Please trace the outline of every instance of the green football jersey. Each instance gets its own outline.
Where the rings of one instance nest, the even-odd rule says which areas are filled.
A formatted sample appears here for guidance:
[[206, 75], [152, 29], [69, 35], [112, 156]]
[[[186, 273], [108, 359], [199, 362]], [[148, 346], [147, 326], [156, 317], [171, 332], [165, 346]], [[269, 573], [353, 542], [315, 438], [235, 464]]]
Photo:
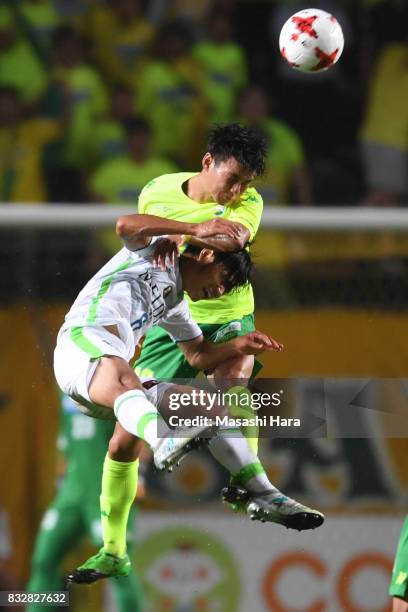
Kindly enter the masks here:
[[[139, 213], [156, 215], [167, 218], [185, 222], [200, 223], [215, 217], [219, 217], [243, 224], [250, 231], [250, 241], [254, 238], [260, 223], [263, 206], [262, 196], [253, 188], [248, 188], [241, 196], [238, 203], [222, 205], [214, 202], [202, 203], [193, 200], [185, 194], [182, 187], [185, 182], [197, 174], [185, 172], [161, 176], [149, 182], [142, 191], [139, 197]], [[193, 318], [199, 323], [225, 323], [235, 319], [240, 319], [254, 311], [254, 301], [252, 287], [248, 285], [231, 294], [227, 294], [215, 299], [193, 302], [187, 298]]]
[[108, 444], [115, 428], [115, 421], [90, 418], [79, 411], [76, 405], [68, 396], [61, 394], [61, 415], [60, 430], [58, 440], [58, 447], [65, 457], [67, 464], [67, 469], [64, 479], [64, 486], [71, 496], [84, 494], [85, 497], [95, 493], [99, 496], [103, 462], [108, 448]]

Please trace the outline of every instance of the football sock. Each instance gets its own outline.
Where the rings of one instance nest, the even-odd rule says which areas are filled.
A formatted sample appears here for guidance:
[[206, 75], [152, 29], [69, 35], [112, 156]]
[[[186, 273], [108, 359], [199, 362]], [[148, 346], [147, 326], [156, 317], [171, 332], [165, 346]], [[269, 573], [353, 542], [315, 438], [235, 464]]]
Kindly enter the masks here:
[[107, 453], [104, 461], [102, 479], [102, 486], [100, 500], [102, 531], [104, 547], [105, 551], [118, 556], [123, 556], [126, 551], [126, 533], [128, 518], [131, 506], [136, 496], [138, 476], [138, 460], [127, 462], [121, 462], [111, 459]]
[[154, 452], [158, 443], [163, 437], [168, 428], [154, 405], [148, 400], [143, 392], [137, 388], [126, 392], [118, 396], [114, 404], [114, 411], [117, 419], [126, 431], [147, 442]]
[[[231, 417], [236, 418], [253, 418], [256, 414], [251, 404], [251, 393], [248, 388], [241, 386], [237, 386], [230, 388], [227, 392], [229, 395], [229, 412]], [[258, 447], [259, 427], [256, 425], [252, 426], [245, 426], [241, 427], [241, 431], [246, 438], [251, 449], [256, 456], [258, 452]]]
[[217, 461], [227, 469], [233, 477], [230, 483], [243, 486], [251, 492], [256, 493], [276, 490], [268, 478], [263, 467], [256, 456], [251, 449], [246, 438], [242, 434], [239, 428], [222, 428], [209, 444], [209, 449]]

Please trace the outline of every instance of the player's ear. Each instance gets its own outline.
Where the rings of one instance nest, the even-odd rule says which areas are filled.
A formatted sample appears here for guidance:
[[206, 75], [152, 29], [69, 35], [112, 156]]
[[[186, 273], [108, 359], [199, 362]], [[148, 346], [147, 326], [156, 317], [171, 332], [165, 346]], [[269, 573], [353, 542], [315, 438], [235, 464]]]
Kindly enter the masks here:
[[197, 260], [203, 263], [211, 263], [213, 262], [215, 258], [215, 254], [213, 250], [207, 248], [203, 248], [200, 252]]
[[208, 171], [213, 164], [214, 160], [212, 156], [208, 151], [204, 156], [202, 160], [202, 164], [203, 170], [204, 170]]

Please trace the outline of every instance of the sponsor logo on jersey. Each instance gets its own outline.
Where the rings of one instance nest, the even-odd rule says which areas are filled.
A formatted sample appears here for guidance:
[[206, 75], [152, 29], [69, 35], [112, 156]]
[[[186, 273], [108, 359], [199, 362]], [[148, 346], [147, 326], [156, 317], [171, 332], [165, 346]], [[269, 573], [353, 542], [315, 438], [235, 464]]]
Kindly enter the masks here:
[[235, 337], [241, 331], [242, 325], [240, 321], [233, 321], [218, 331], [214, 339], [215, 342], [225, 341], [231, 338]]
[[220, 216], [225, 213], [226, 207], [226, 206], [219, 204], [215, 206], [215, 208], [214, 212], [215, 216]]
[[141, 317], [130, 323], [133, 330], [134, 331], [142, 328], [142, 327], [148, 320], [148, 313], [144, 312]]

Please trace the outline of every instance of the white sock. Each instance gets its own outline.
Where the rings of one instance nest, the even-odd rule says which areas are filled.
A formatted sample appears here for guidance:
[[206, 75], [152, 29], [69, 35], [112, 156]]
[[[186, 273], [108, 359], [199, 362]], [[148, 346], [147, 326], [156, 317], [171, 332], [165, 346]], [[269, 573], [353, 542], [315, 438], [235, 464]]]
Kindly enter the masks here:
[[154, 405], [150, 402], [142, 391], [138, 389], [134, 389], [126, 392], [117, 397], [114, 404], [114, 411], [117, 419], [126, 431], [147, 442], [154, 452], [160, 440], [168, 430], [167, 426]]
[[269, 480], [259, 460], [248, 445], [248, 442], [239, 429], [219, 429], [218, 435], [213, 438], [209, 444], [209, 450], [217, 461], [227, 469], [230, 473], [239, 483], [250, 491], [256, 493], [275, 490], [275, 488]]

